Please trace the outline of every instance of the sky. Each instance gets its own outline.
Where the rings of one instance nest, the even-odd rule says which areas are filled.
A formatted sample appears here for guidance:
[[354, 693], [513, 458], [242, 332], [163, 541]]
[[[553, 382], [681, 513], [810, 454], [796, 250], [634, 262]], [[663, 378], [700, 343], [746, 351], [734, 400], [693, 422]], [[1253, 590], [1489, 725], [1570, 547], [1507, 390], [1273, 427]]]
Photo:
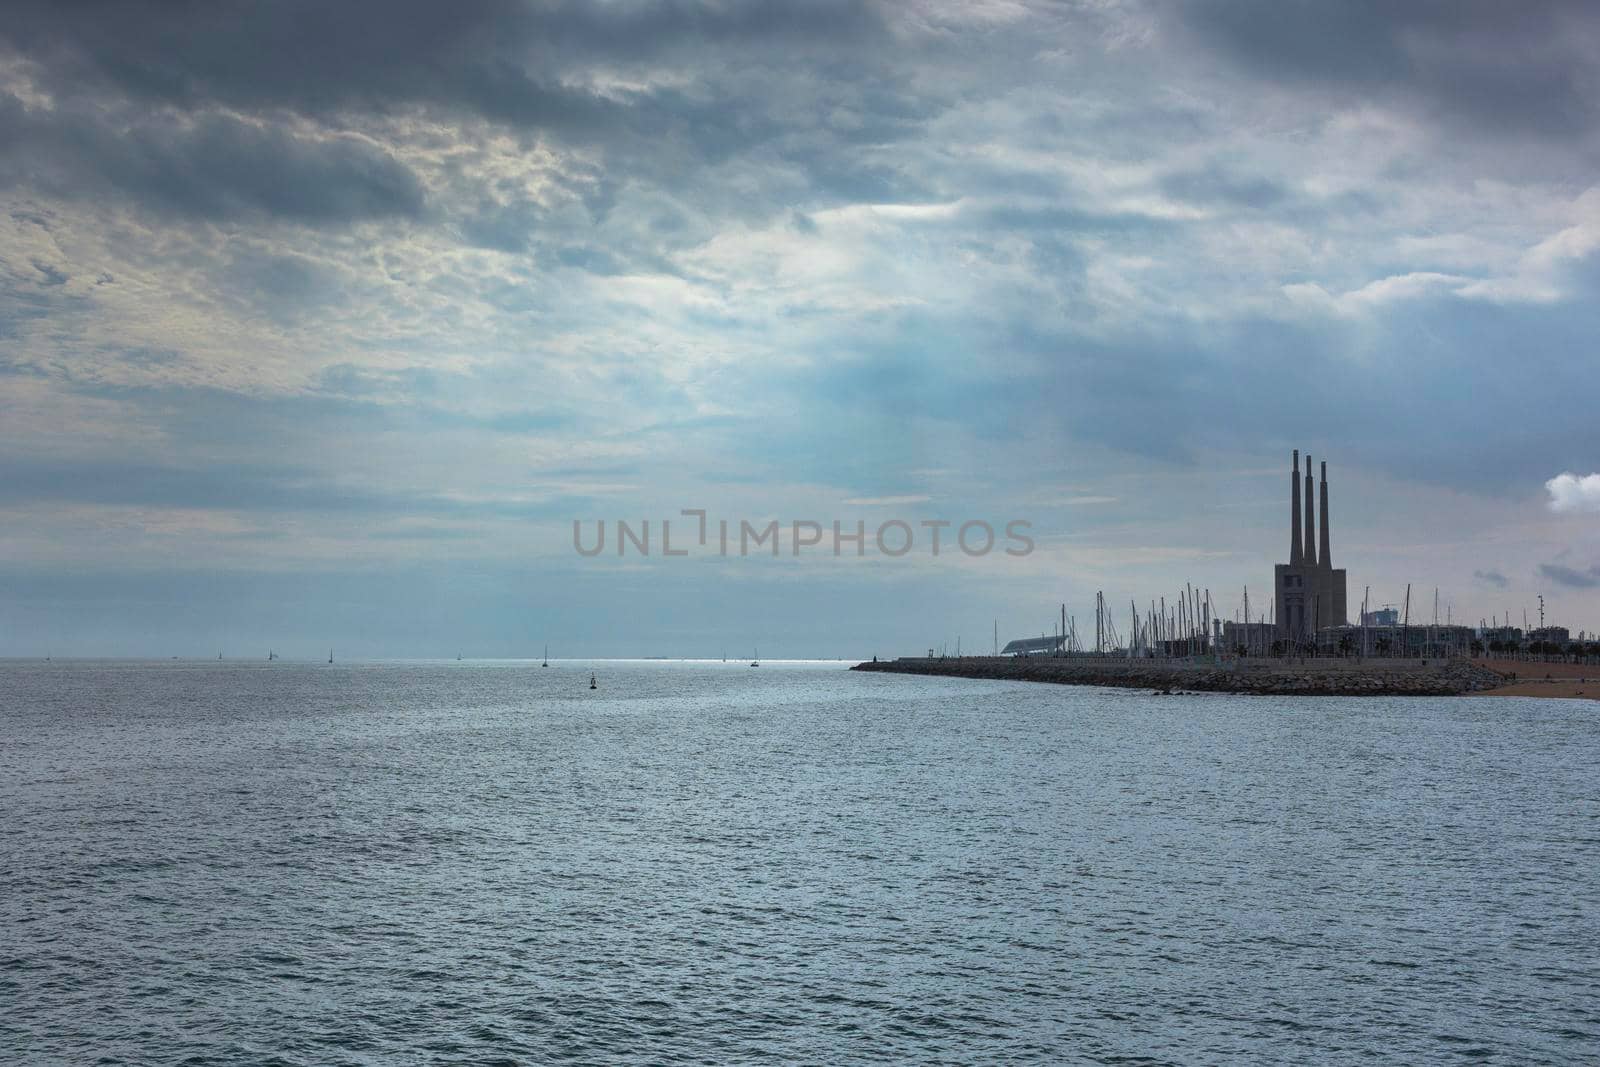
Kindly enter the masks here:
[[[1205, 587], [1225, 618], [1264, 604], [1287, 549], [1291, 449], [1329, 463], [1333, 563], [1348, 569], [1351, 603], [1396, 604], [1474, 624], [1497, 614], [1600, 630], [1600, 66], [1600, 9], [1589, 3], [983, 0], [966, 3], [415, 0], [195, 4], [9, 2], [0, 42], [0, 655], [431, 657], [664, 655], [864, 658], [1047, 633], [1063, 603], [1082, 631], [1100, 590], [1117, 610]], [[615, 552], [617, 520], [652, 525], [651, 553]], [[998, 532], [987, 555], [949, 547], [967, 522]], [[879, 551], [874, 532], [897, 521], [914, 537], [905, 554]], [[775, 521], [780, 537], [741, 555], [737, 533]], [[823, 542], [794, 551], [794, 522], [817, 522]], [[832, 522], [867, 539], [832, 552]]]

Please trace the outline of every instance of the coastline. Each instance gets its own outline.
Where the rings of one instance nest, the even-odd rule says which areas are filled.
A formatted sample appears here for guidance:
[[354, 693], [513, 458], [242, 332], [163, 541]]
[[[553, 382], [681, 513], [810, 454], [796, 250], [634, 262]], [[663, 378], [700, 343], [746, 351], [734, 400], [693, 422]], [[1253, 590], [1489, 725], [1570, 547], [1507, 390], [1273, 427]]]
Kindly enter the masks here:
[[[1171, 691], [1225, 692], [1262, 695], [1331, 696], [1392, 695], [1417, 696], [1491, 695], [1564, 697], [1600, 695], [1600, 679], [1589, 683], [1578, 675], [1549, 681], [1526, 678], [1532, 670], [1573, 665], [1516, 663], [1518, 678], [1474, 660], [1355, 660], [1337, 659], [1233, 661], [1225, 664], [1171, 660], [1133, 660], [1096, 657], [982, 657], [910, 658], [863, 662], [851, 668], [858, 671]], [[1586, 668], [1599, 677], [1600, 669]]]

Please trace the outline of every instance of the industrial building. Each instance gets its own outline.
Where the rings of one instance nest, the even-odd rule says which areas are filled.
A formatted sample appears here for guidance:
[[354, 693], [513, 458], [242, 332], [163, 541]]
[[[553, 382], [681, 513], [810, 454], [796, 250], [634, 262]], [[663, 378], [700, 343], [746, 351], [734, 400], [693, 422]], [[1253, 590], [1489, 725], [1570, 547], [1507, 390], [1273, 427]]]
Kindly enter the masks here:
[[1291, 481], [1291, 544], [1288, 562], [1274, 567], [1275, 615], [1278, 638], [1298, 645], [1313, 642], [1319, 630], [1347, 625], [1346, 570], [1331, 567], [1329, 501], [1326, 462], [1321, 467], [1320, 498], [1320, 528], [1317, 521], [1319, 509], [1314, 506], [1314, 486], [1311, 455], [1307, 454], [1304, 481], [1303, 523], [1298, 449], [1294, 451]]
[[[1132, 627], [1126, 640], [1117, 634], [1103, 593], [1096, 593], [1094, 654], [1129, 658], [1264, 657], [1305, 656], [1449, 658], [1494, 653], [1545, 653], [1582, 651], [1585, 634], [1579, 633], [1576, 650], [1567, 628], [1552, 626], [1526, 630], [1505, 626], [1477, 628], [1453, 624], [1448, 607], [1441, 624], [1436, 590], [1432, 622], [1413, 622], [1409, 585], [1404, 612], [1389, 604], [1361, 611], [1358, 625], [1348, 622], [1347, 570], [1332, 566], [1330, 497], [1326, 460], [1320, 464], [1320, 484], [1314, 475], [1312, 458], [1308, 453], [1302, 478], [1299, 449], [1292, 452], [1290, 546], [1288, 561], [1274, 565], [1274, 596], [1272, 614], [1251, 607], [1247, 588], [1242, 619], [1219, 619], [1210, 590], [1185, 584], [1174, 603], [1150, 601], [1148, 613], [1131, 602], [1127, 608]], [[1078, 640], [1063, 605], [1057, 634], [1014, 640], [998, 650], [1003, 657], [1091, 655]]]

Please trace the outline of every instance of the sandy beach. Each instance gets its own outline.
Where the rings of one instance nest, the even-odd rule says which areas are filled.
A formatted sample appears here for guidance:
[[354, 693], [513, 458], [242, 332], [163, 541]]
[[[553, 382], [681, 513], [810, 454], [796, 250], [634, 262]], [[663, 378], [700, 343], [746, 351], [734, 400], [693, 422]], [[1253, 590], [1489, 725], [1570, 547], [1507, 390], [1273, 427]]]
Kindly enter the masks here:
[[1553, 679], [1548, 680], [1520, 681], [1496, 688], [1469, 694], [1475, 696], [1524, 696], [1554, 698], [1600, 699], [1600, 679], [1585, 681], [1573, 679]]
[[1472, 694], [1490, 696], [1526, 696], [1556, 698], [1600, 699], [1600, 667], [1592, 665], [1549, 663], [1486, 659], [1475, 661], [1507, 678], [1507, 685]]

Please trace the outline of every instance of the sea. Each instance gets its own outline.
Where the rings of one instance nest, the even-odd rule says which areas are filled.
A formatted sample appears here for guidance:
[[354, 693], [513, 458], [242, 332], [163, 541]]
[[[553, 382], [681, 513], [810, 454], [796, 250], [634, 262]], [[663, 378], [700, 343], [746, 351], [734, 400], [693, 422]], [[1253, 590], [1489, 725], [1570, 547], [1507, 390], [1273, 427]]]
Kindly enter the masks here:
[[1576, 1064], [1600, 1062], [1600, 711], [1593, 702], [1501, 698], [1292, 698], [1190, 695], [849, 672], [840, 663], [556, 662], [0, 662], [0, 1064], [498, 1064], [609, 1063]]

